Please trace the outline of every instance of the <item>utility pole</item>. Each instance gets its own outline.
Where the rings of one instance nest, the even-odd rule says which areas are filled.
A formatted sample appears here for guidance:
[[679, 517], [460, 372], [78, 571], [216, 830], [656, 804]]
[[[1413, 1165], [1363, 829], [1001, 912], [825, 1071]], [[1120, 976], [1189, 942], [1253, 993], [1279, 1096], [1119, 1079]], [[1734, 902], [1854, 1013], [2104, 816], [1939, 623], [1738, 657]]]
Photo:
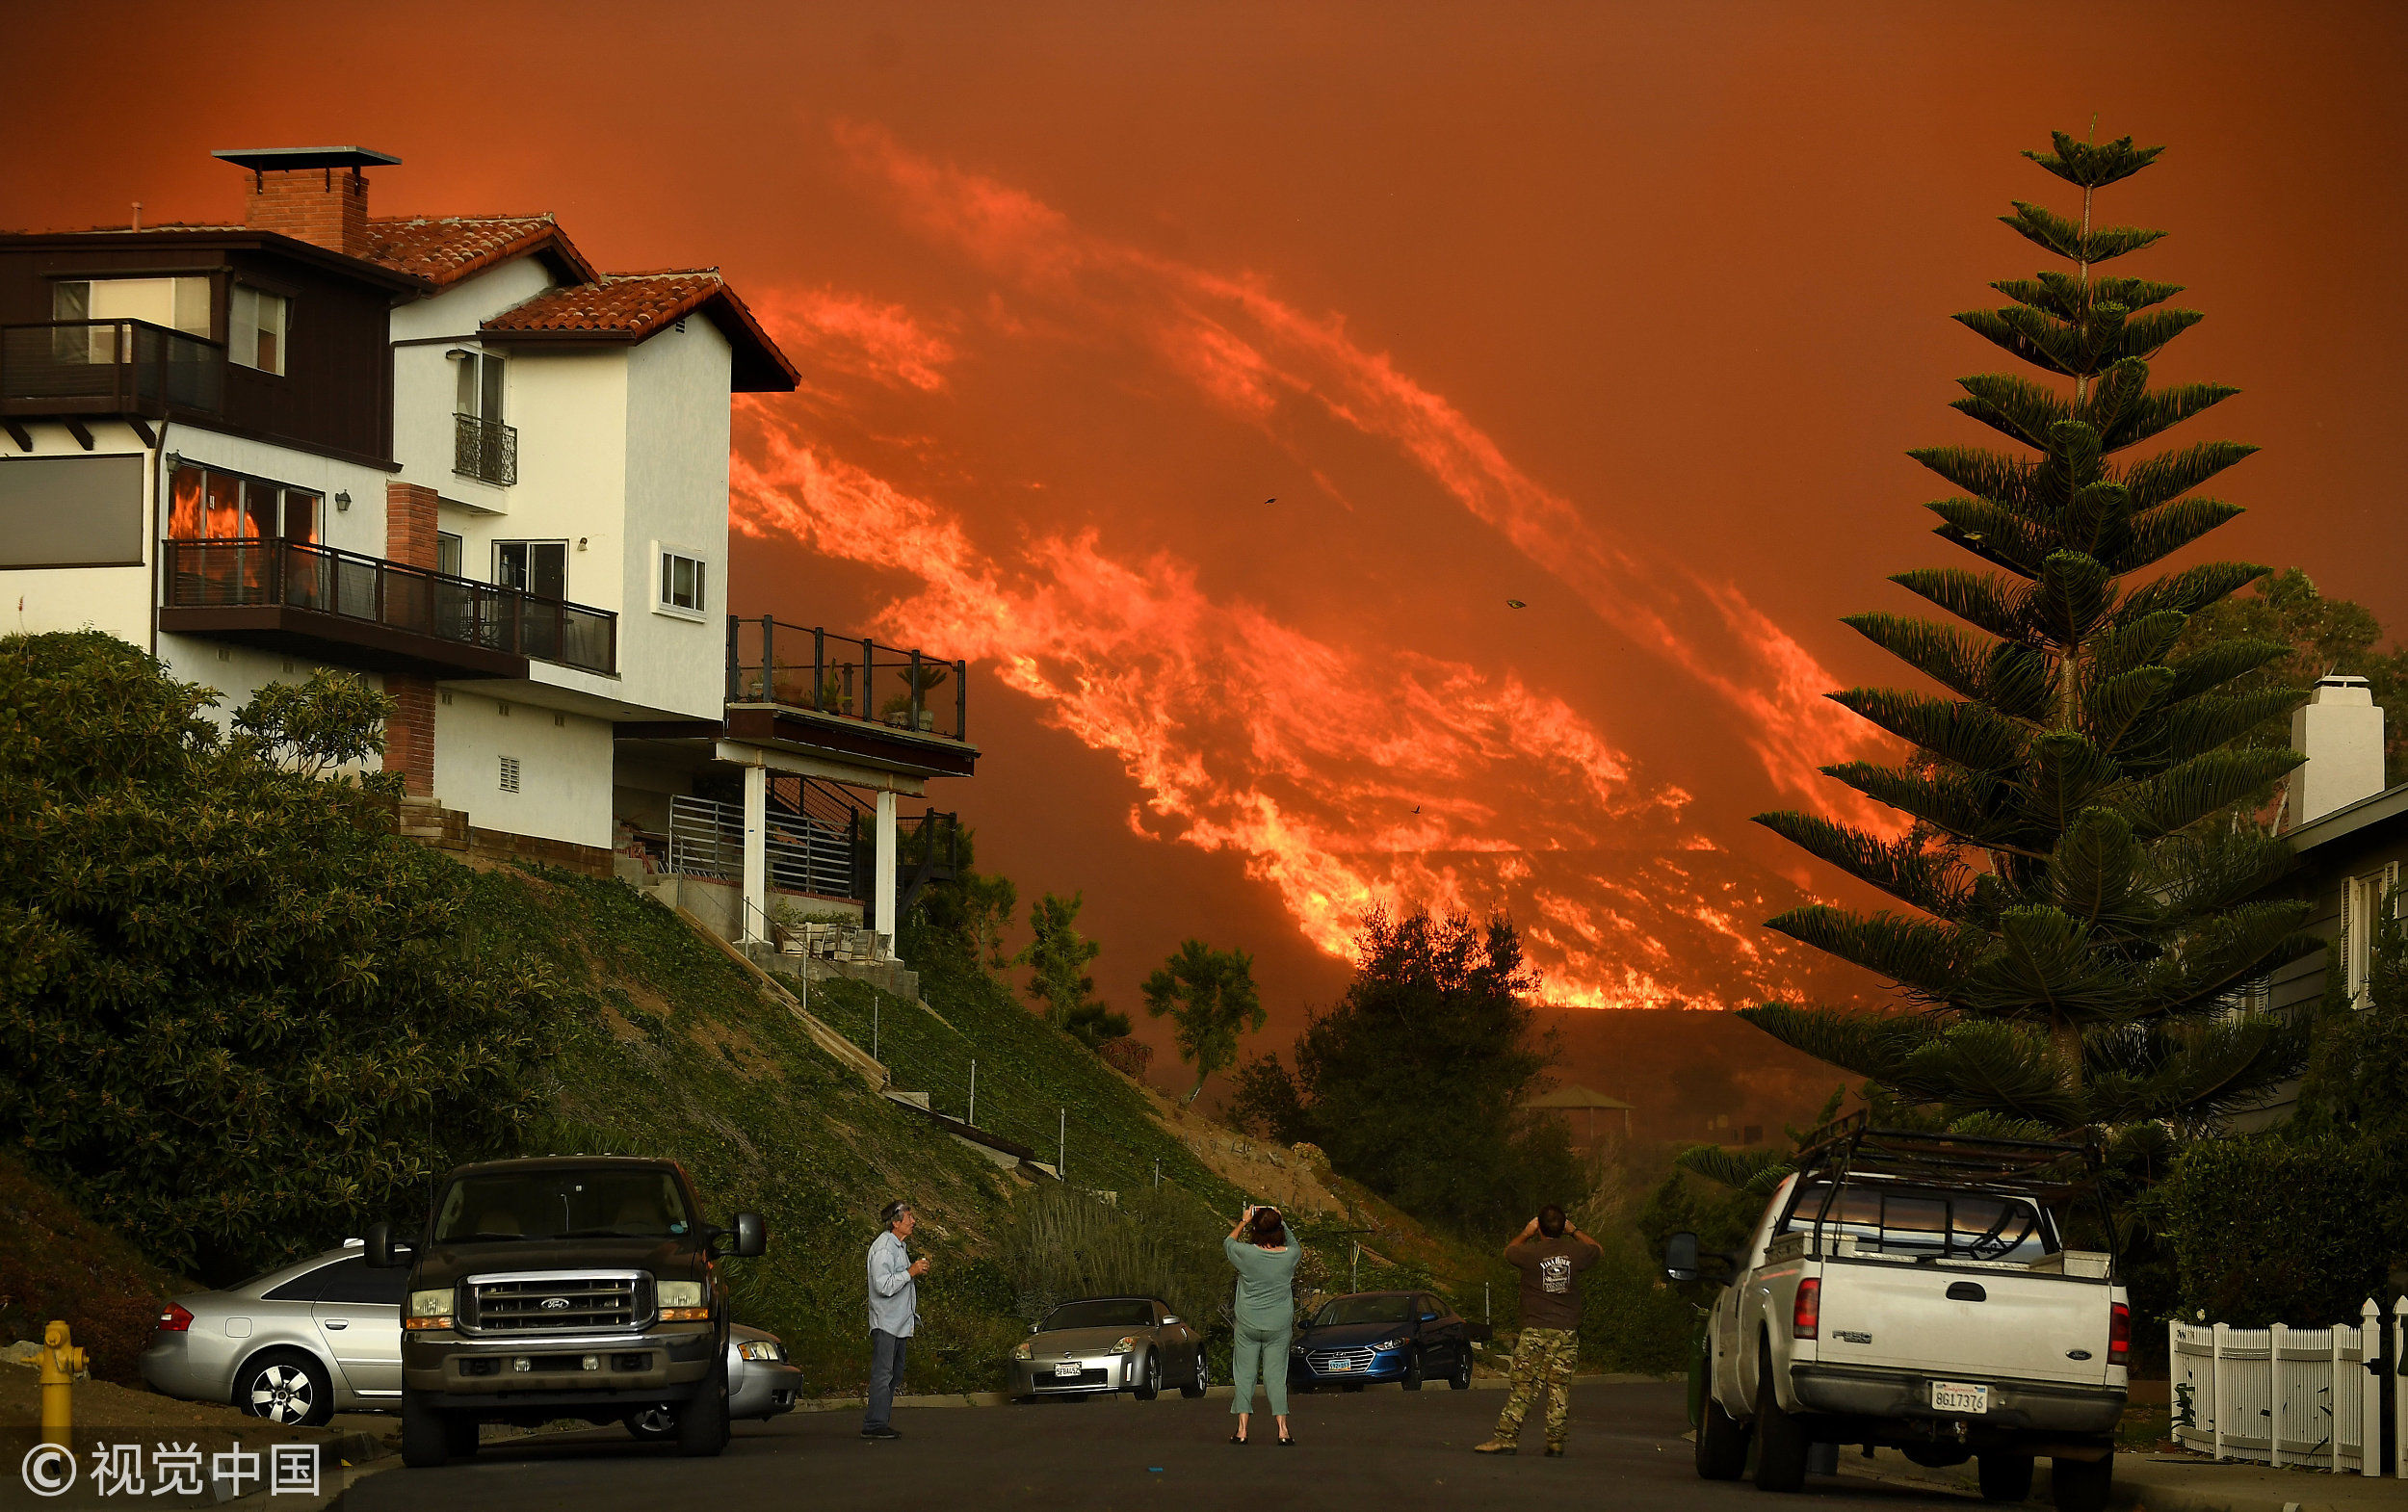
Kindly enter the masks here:
[[874, 993], [873, 1000], [873, 1060], [880, 1059], [878, 1051], [879, 1016], [879, 1004], [877, 997]]
[[976, 1061], [974, 1056], [970, 1062], [968, 1102], [969, 1109], [967, 1121], [970, 1125], [975, 1126], [976, 1100]]
[[1058, 1160], [1057, 1165], [1058, 1177], [1066, 1180], [1066, 1108], [1060, 1108], [1058, 1111], [1060, 1118], [1058, 1136]]

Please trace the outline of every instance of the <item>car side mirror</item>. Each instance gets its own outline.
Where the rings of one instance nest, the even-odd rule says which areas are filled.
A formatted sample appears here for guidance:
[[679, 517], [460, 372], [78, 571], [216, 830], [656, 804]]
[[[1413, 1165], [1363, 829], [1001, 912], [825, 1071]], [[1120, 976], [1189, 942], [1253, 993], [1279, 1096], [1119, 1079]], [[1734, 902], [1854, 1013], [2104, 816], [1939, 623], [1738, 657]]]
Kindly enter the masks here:
[[1425, 1322], [1436, 1321], [1440, 1315], [1433, 1313], [1423, 1313], [1420, 1319]]
[[1165, 1315], [1164, 1321], [1164, 1326], [1177, 1325], [1181, 1320], [1175, 1316]]
[[733, 1237], [733, 1245], [726, 1253], [738, 1258], [755, 1258], [767, 1253], [767, 1230], [765, 1221], [759, 1214], [751, 1212], [738, 1212], [733, 1218], [730, 1232]]
[[393, 1241], [389, 1223], [380, 1222], [369, 1227], [363, 1240], [364, 1259], [369, 1267], [382, 1269], [406, 1267], [414, 1258], [414, 1248], [407, 1244], [397, 1244]]
[[1028, 1328], [1028, 1333], [1033, 1336], [1036, 1334], [1040, 1331], [1040, 1325], [1034, 1323], [1031, 1323]]
[[1698, 1237], [1693, 1232], [1679, 1232], [1669, 1237], [1665, 1246], [1664, 1270], [1667, 1279], [1676, 1282], [1692, 1282], [1699, 1279], [1701, 1266]]

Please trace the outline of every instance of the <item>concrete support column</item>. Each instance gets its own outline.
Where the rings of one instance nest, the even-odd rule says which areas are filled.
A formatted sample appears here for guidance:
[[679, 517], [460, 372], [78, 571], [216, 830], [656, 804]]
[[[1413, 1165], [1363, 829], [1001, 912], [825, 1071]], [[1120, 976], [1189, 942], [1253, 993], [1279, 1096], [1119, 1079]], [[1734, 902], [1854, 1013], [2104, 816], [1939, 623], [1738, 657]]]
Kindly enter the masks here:
[[873, 885], [874, 929], [891, 943], [897, 929], [897, 824], [896, 795], [890, 791], [878, 791], [876, 796], [875, 863]]
[[767, 899], [768, 880], [766, 847], [767, 767], [755, 764], [745, 769], [743, 887], [739, 939], [746, 943], [768, 940]]

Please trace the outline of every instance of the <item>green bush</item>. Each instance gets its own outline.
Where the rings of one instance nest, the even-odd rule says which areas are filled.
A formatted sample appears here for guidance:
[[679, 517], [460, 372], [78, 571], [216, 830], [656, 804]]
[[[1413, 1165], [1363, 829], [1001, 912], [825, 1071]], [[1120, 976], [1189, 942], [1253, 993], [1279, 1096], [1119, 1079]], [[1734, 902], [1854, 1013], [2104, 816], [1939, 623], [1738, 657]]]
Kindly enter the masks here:
[[2245, 1327], [2278, 1322], [2312, 1327], [2357, 1319], [2363, 1301], [2383, 1291], [2391, 1269], [2408, 1251], [2408, 1141], [2320, 1133], [2282, 1133], [2195, 1142], [2177, 1159], [2166, 1181], [2147, 1199], [2151, 1218], [2175, 1256], [2182, 1314]]
[[0, 1131], [95, 1218], [118, 1228], [152, 1256], [216, 1280], [355, 1232], [458, 1153], [504, 1148], [537, 1110], [550, 981], [514, 952], [478, 950], [463, 940], [472, 873], [395, 836], [375, 798], [350, 783], [314, 779], [318, 753], [373, 750], [381, 733], [356, 728], [381, 715], [382, 698], [338, 680], [245, 706], [230, 741], [204, 715], [216, 694], [173, 680], [144, 652], [100, 633], [0, 639]]

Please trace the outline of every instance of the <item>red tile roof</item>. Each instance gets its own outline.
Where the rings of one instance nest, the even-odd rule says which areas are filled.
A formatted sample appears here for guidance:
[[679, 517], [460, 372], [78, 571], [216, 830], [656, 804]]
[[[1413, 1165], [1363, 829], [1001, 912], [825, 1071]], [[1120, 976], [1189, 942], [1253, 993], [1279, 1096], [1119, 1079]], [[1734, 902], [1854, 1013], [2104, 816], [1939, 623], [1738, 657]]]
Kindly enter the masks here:
[[591, 281], [552, 288], [483, 323], [482, 332], [499, 339], [641, 342], [691, 315], [700, 313], [718, 326], [733, 347], [731, 379], [736, 392], [792, 391], [799, 376], [715, 268], [599, 275]]
[[552, 288], [484, 323], [484, 330], [499, 332], [585, 332], [643, 338], [690, 313], [726, 287], [716, 269], [603, 275], [594, 281]]
[[534, 252], [548, 252], [574, 278], [592, 278], [595, 273], [547, 214], [529, 216], [503, 216], [370, 219], [368, 259], [444, 287], [510, 258]]

